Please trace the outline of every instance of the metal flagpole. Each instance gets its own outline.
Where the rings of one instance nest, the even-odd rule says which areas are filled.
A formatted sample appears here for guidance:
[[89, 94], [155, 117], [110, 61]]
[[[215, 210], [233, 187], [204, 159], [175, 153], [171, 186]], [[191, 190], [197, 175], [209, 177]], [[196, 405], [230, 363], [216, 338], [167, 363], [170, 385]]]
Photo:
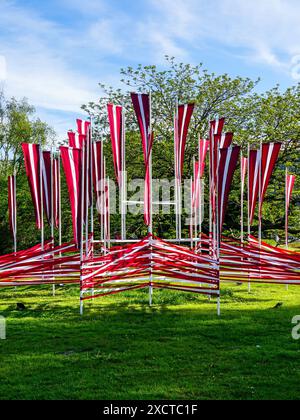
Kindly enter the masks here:
[[202, 185], [201, 168], [201, 164], [200, 141], [200, 137], [198, 140], [198, 165], [200, 165], [199, 169], [198, 167], [199, 173], [199, 183], [200, 181], [199, 188], [199, 203], [198, 201], [199, 209], [199, 234], [200, 240], [199, 247], [201, 251], [202, 245]]
[[14, 232], [14, 251], [16, 257], [17, 249], [17, 206], [16, 189], [17, 188], [16, 181], [16, 171], [14, 167], [14, 198], [13, 196], [14, 202], [14, 219], [13, 221], [15, 229]]
[[86, 256], [88, 256], [89, 246], [89, 200], [90, 180], [89, 172], [90, 156], [90, 129], [88, 129], [86, 137], [86, 166], [85, 173], [86, 177], [85, 181], [86, 189], [86, 194], [85, 201], [86, 199], [85, 208], [86, 213], [85, 216], [86, 216], [85, 223], [85, 233], [86, 241], [85, 246], [86, 244], [86, 251], [85, 249]]
[[245, 243], [244, 242], [244, 191], [243, 172], [243, 156], [242, 151], [240, 156], [241, 160], [241, 244]]
[[[250, 240], [251, 231], [250, 216], [251, 211], [250, 206], [250, 143], [248, 143], [248, 160], [247, 167], [248, 165], [247, 186], [247, 200], [248, 204], [247, 211], [248, 216], [247, 214], [248, 234], [248, 244]], [[251, 291], [250, 272], [249, 270], [248, 293], [252, 292]]]
[[260, 153], [259, 160], [260, 158], [259, 173], [259, 248], [261, 248], [262, 240], [262, 140], [260, 143]]
[[104, 218], [103, 209], [103, 196], [104, 192], [103, 188], [104, 182], [104, 159], [103, 152], [104, 154], [103, 140], [101, 140], [101, 147], [100, 166], [100, 172], [101, 174], [100, 179], [101, 177], [100, 184], [100, 198], [98, 198], [99, 202], [98, 204], [100, 212], [100, 239], [103, 243], [104, 237], [104, 227], [103, 222]]
[[[285, 179], [285, 246], [288, 251], [288, 169], [286, 166]], [[286, 288], [286, 290], [289, 290], [289, 286], [287, 283]]]
[[40, 141], [40, 151], [39, 155], [40, 169], [40, 202], [41, 210], [40, 208], [41, 226], [41, 244], [42, 252], [44, 249], [44, 229], [43, 210], [44, 212], [43, 203], [43, 184], [42, 165], [42, 146]]
[[[149, 167], [149, 184], [150, 182], [149, 188], [150, 194], [149, 192], [150, 198], [150, 224], [148, 229], [148, 233], [151, 235], [150, 242], [150, 277], [149, 298], [149, 305], [152, 306], [153, 296], [153, 289], [152, 285], [153, 279], [153, 264], [152, 245], [153, 237], [152, 239], [153, 231], [153, 205], [152, 200], [153, 202], [152, 192], [153, 194], [152, 185], [152, 150], [148, 149], [147, 151], [149, 155], [149, 159], [148, 163]], [[150, 91], [149, 95], [150, 109], [150, 125], [149, 130], [148, 147], [151, 147], [152, 137], [152, 95]]]
[[190, 202], [191, 207], [190, 214], [191, 219], [190, 222], [190, 244], [192, 250], [194, 246], [193, 236], [194, 228], [193, 224], [194, 222], [193, 215], [194, 217], [193, 208], [193, 177], [191, 177], [190, 180]]
[[121, 143], [122, 147], [121, 154], [122, 163], [121, 161], [121, 172], [122, 170], [121, 179], [121, 236], [122, 240], [126, 240], [126, 219], [127, 207], [126, 200], [127, 202], [126, 183], [126, 176], [125, 172], [126, 168], [126, 161], [125, 163], [126, 155], [126, 133], [125, 129], [126, 119], [124, 107], [122, 109], [122, 124]]
[[[216, 255], [218, 268], [219, 282], [219, 295], [217, 299], [217, 315], [220, 316], [221, 314], [221, 310], [220, 287], [220, 258], [221, 236], [221, 227], [220, 222], [221, 218], [220, 213], [224, 209], [219, 209], [219, 173], [220, 151], [220, 144], [218, 141], [217, 150], [217, 175], [215, 193], [215, 202], [216, 208], [215, 210], [216, 214], [215, 218], [216, 230], [216, 240], [215, 244], [216, 248]], [[215, 137], [214, 140], [215, 142]]]
[[91, 146], [90, 157], [91, 155], [90, 163], [91, 167], [90, 168], [90, 177], [91, 197], [91, 212], [90, 219], [91, 227], [90, 225], [91, 233], [91, 245], [92, 257], [94, 254], [94, 201], [93, 180], [93, 167], [94, 163], [93, 156], [94, 150], [93, 129], [93, 118], [91, 114], [90, 117], [90, 132], [91, 140], [90, 144]]
[[[84, 245], [84, 234], [83, 230], [84, 224], [84, 207], [85, 197], [84, 184], [85, 178], [84, 180], [85, 170], [85, 145], [83, 142], [82, 153], [82, 165], [81, 182], [81, 219], [80, 224], [81, 228], [80, 235], [80, 315], [83, 315], [83, 292], [82, 288], [83, 284], [83, 273]], [[79, 235], [77, 234], [78, 239], [79, 239]]]
[[[58, 189], [59, 187], [58, 196], [58, 210], [59, 234], [59, 246], [63, 245], [62, 244], [62, 221], [61, 200], [61, 161], [60, 154], [58, 154]], [[60, 256], [61, 258], [61, 254], [60, 252]]]
[[176, 239], [179, 240], [179, 226], [178, 221], [179, 211], [179, 207], [178, 186], [177, 171], [178, 165], [177, 161], [176, 144], [176, 134], [177, 114], [175, 110], [174, 115], [174, 181], [175, 179], [174, 188], [174, 192], [175, 204], [174, 209], [175, 207], [176, 231]]
[[286, 166], [285, 179], [285, 246], [288, 251], [288, 169]]
[[[51, 233], [52, 247], [54, 248], [55, 243], [54, 240], [54, 187], [53, 180], [54, 182], [53, 171], [53, 147], [51, 147], [50, 162], [51, 173], [50, 176], [50, 181], [51, 189], [50, 187], [51, 203]], [[52, 287], [52, 293], [53, 297], [55, 296], [55, 292], [56, 292], [55, 288], [55, 284], [53, 284]]]
[[[106, 158], [104, 158], [104, 170], [103, 189], [103, 207], [104, 215], [103, 213], [104, 227], [103, 231], [104, 235], [104, 240], [103, 245], [104, 243], [104, 249], [106, 250], [107, 238], [107, 219], [106, 200]], [[106, 255], [106, 251], [105, 250], [105, 253]]]
[[[44, 220], [43, 215], [44, 211], [43, 200], [43, 183], [42, 164], [42, 149], [41, 140], [39, 143], [39, 167], [40, 189], [40, 209], [41, 229], [41, 251], [44, 251]], [[42, 275], [42, 280], [44, 280], [44, 275]], [[42, 260], [43, 262], [43, 257]]]

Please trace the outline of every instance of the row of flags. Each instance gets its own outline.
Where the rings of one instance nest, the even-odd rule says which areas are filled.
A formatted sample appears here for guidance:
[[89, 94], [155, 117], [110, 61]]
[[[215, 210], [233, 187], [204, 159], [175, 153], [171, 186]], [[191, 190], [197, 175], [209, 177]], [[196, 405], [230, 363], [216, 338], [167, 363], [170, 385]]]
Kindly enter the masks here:
[[[42, 150], [39, 144], [22, 144], [26, 171], [34, 206], [37, 229], [42, 229], [43, 207], [48, 223], [58, 227], [59, 223], [60, 173], [60, 159], [65, 173], [71, 207], [74, 238], [75, 243], [79, 246], [82, 239], [84, 225], [88, 224], [87, 214], [93, 202], [92, 191], [94, 191], [101, 220], [106, 226], [106, 232], [109, 232], [109, 203], [108, 184], [106, 180], [102, 141], [92, 141], [91, 122], [77, 119], [77, 132], [68, 131], [69, 145], [60, 147], [60, 157], [53, 157], [51, 152]], [[192, 187], [192, 207], [197, 210], [200, 202], [202, 179], [204, 175], [206, 157], [209, 152], [209, 179], [211, 219], [214, 224], [218, 218], [218, 229], [221, 234], [225, 216], [232, 180], [240, 158], [241, 147], [233, 144], [233, 133], [224, 133], [225, 119], [221, 118], [210, 122], [208, 139], [199, 139], [199, 156], [194, 165], [194, 177]], [[252, 225], [257, 203], [259, 200], [259, 214], [261, 214], [264, 197], [280, 151], [281, 143], [262, 144], [259, 150], [249, 150], [249, 157], [241, 159], [241, 183], [243, 189], [248, 171], [249, 208], [249, 221]], [[147, 226], [151, 224], [152, 217], [151, 172], [151, 159], [154, 137], [151, 124], [151, 95], [132, 93], [131, 98], [141, 137], [145, 168], [144, 218]], [[123, 106], [108, 104], [107, 109], [115, 173], [119, 188], [122, 184], [123, 161], [125, 142], [125, 122]], [[183, 178], [184, 157], [187, 139], [195, 104], [186, 104], [177, 106], [174, 124], [175, 176], [178, 186]], [[15, 235], [16, 229], [15, 176], [10, 176], [9, 181], [9, 213], [11, 230]], [[286, 202], [289, 203], [296, 178], [290, 175], [286, 183]]]

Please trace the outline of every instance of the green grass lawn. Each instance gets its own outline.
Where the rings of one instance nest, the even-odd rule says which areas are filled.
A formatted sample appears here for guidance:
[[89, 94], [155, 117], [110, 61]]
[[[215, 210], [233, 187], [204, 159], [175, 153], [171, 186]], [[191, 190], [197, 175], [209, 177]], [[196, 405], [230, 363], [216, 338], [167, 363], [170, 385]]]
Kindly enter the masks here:
[[[253, 286], [252, 293], [248, 295], [246, 286], [222, 286], [222, 315], [219, 319], [216, 314], [216, 302], [203, 297], [180, 293], [155, 290], [153, 307], [149, 309], [147, 290], [100, 299], [86, 303], [84, 317], [79, 316], [78, 290], [73, 287], [60, 288], [55, 299], [51, 295], [50, 287], [0, 290], [0, 315], [7, 317], [7, 340], [0, 340], [0, 399], [227, 399], [298, 399], [300, 387], [300, 341], [294, 341], [291, 336], [291, 318], [300, 313], [300, 287], [291, 287], [287, 292], [284, 286]], [[23, 302], [28, 309], [24, 312], [18, 312], [15, 308], [17, 302]], [[281, 309], [272, 309], [277, 302], [283, 302]]]

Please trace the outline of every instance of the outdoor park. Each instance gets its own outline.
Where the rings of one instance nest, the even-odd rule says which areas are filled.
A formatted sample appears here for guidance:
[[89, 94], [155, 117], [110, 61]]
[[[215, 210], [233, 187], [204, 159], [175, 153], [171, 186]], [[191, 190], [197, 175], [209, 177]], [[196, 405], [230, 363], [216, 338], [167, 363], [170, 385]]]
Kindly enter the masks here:
[[68, 129], [58, 137], [50, 122], [43, 121], [29, 100], [7, 96], [4, 85], [0, 100], [0, 376], [0, 399], [131, 400], [298, 399], [300, 324], [300, 84], [294, 83], [284, 89], [279, 85], [263, 90], [259, 79], [208, 71], [203, 64], [188, 64], [166, 54], [163, 65], [138, 65], [121, 68], [117, 88], [100, 82], [96, 100], [83, 101], [78, 115], [68, 121]]

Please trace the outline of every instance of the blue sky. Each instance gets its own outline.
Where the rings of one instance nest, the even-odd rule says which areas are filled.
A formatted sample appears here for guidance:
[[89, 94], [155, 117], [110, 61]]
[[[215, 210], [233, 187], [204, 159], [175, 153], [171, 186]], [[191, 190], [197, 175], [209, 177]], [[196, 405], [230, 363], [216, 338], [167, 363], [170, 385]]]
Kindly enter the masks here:
[[102, 82], [119, 87], [119, 68], [127, 65], [148, 64], [164, 65], [164, 54], [174, 55], [177, 59], [195, 64], [202, 61], [207, 69], [219, 73], [227, 72], [233, 76], [238, 75], [263, 78], [259, 90], [265, 90], [280, 82], [283, 89], [300, 81], [300, 0], [210, 0], [62, 0], [0, 0], [0, 80], [7, 94], [27, 98], [36, 107], [38, 116], [53, 126], [61, 138], [74, 124], [74, 119], [81, 115], [80, 104], [96, 99], [102, 94], [97, 83]]

